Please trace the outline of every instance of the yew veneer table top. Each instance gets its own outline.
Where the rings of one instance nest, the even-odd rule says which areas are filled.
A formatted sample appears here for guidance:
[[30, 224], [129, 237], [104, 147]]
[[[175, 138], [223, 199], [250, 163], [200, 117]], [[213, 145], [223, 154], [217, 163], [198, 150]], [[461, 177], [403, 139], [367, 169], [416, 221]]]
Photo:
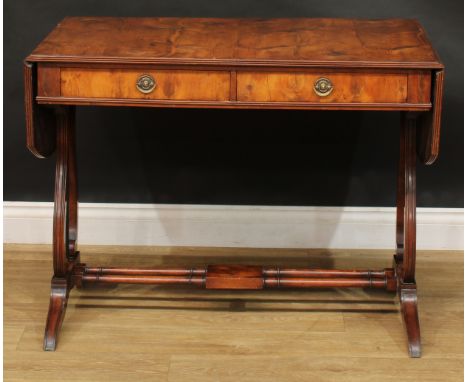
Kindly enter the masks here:
[[30, 55], [27, 61], [129, 63], [169, 63], [231, 65], [257, 65], [312, 66], [430, 68], [441, 68], [442, 64], [433, 49], [422, 27], [416, 20], [398, 19], [375, 20], [353, 19], [316, 19], [306, 18], [284, 19], [227, 19], [205, 18], [122, 18], [100, 17], [70, 17], [64, 19]]
[[[37, 148], [44, 145], [40, 130], [34, 127], [34, 114], [46, 114], [38, 109], [38, 105], [72, 105], [221, 108], [336, 110], [386, 110], [427, 112], [424, 117], [425, 163], [432, 163], [438, 154], [443, 66], [421, 26], [416, 20], [400, 19], [383, 19], [379, 20], [308, 18], [280, 19], [165, 18], [67, 17], [53, 30], [26, 59], [25, 76], [27, 109], [32, 111], [27, 118], [29, 147], [35, 152], [51, 151]], [[138, 88], [138, 83], [148, 78], [153, 87], [147, 91]]]

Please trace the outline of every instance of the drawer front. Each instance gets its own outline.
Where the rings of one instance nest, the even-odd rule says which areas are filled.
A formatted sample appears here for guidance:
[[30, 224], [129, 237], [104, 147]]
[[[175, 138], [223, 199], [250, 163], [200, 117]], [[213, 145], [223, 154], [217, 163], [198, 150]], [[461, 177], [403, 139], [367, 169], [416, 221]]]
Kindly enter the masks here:
[[248, 102], [303, 102], [326, 103], [406, 103], [408, 96], [408, 75], [396, 73], [387, 74], [365, 73], [294, 73], [272, 72], [239, 72], [237, 76], [237, 100]]
[[[230, 73], [222, 71], [161, 70], [146, 70], [102, 69], [61, 68], [60, 73], [60, 92], [62, 97], [87, 98], [130, 99], [169, 100], [189, 100], [224, 101], [229, 100], [230, 88]], [[154, 89], [150, 88], [154, 85]]]

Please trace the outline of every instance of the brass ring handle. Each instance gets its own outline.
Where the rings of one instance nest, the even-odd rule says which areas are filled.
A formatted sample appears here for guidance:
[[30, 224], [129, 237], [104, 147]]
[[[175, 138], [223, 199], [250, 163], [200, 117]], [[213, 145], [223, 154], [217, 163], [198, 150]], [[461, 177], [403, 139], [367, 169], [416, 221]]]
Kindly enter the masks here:
[[332, 83], [329, 79], [325, 77], [322, 77], [317, 79], [314, 85], [314, 90], [317, 95], [323, 97], [328, 95], [332, 92], [334, 88]]
[[139, 91], [145, 94], [151, 93], [155, 88], [156, 86], [156, 82], [152, 75], [147, 74], [143, 74], [138, 77], [138, 78], [136, 82], [136, 86]]

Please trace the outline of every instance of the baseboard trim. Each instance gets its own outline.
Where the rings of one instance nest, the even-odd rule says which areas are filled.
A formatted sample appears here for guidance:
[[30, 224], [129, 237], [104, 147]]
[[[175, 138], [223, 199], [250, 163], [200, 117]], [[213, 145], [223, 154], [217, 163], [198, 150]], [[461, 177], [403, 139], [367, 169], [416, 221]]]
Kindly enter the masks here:
[[[306, 207], [175, 205], [145, 204], [113, 204], [79, 203], [79, 243], [90, 245], [214, 246], [219, 247], [288, 248], [310, 248], [389, 249], [394, 248], [395, 224], [395, 208], [357, 207]], [[4, 243], [51, 244], [53, 204], [45, 202], [4, 202]], [[417, 231], [418, 249], [449, 250], [462, 250], [464, 242], [463, 234], [464, 216], [463, 209], [431, 208], [417, 208]]]

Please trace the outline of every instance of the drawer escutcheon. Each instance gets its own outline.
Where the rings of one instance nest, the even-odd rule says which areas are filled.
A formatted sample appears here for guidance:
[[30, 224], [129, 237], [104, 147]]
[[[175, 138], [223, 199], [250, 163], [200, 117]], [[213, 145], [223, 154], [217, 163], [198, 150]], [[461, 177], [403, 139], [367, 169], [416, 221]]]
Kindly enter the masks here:
[[138, 77], [136, 84], [137, 89], [141, 92], [145, 94], [151, 93], [156, 87], [156, 82], [152, 75], [147, 74], [143, 74]]
[[316, 79], [314, 86], [314, 90], [317, 95], [323, 97], [329, 95], [333, 90], [333, 85], [329, 78], [323, 77]]

